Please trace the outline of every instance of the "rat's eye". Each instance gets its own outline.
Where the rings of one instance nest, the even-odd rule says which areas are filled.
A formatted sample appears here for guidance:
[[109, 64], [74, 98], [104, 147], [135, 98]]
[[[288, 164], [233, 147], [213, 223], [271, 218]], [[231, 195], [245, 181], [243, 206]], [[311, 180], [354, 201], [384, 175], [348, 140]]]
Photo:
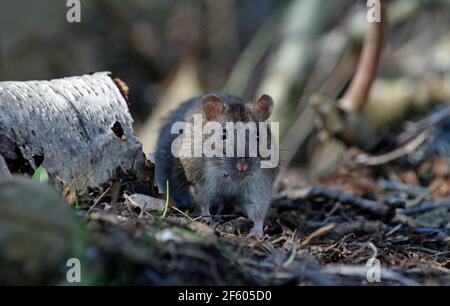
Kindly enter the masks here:
[[227, 130], [225, 129], [223, 129], [223, 140], [226, 140], [227, 136]]

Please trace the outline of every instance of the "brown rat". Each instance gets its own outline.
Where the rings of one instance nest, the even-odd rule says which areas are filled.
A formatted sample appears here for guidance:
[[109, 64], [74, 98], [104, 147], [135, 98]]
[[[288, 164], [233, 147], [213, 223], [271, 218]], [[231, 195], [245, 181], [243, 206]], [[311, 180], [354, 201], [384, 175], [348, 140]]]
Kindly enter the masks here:
[[[263, 224], [270, 204], [272, 188], [277, 171], [276, 167], [268, 168], [260, 167], [265, 159], [261, 155], [258, 145], [260, 141], [259, 134], [268, 135], [268, 146], [276, 145], [271, 140], [271, 132], [268, 126], [259, 125], [270, 117], [273, 105], [272, 98], [266, 95], [261, 96], [258, 100], [253, 103], [226, 93], [219, 92], [190, 99], [182, 104], [170, 114], [160, 131], [155, 154], [156, 174], [157, 184], [161, 191], [166, 192], [166, 182], [169, 182], [169, 194], [179, 208], [184, 209], [199, 207], [203, 216], [210, 216], [210, 206], [230, 203], [243, 208], [247, 216], [255, 224], [248, 236], [261, 236], [263, 232]], [[226, 154], [226, 147], [234, 143], [234, 155], [227, 154], [222, 157], [208, 157], [203, 154], [199, 157], [185, 156], [176, 157], [173, 153], [173, 143], [179, 139], [179, 147], [193, 144], [193, 133], [191, 129], [186, 129], [179, 135], [173, 131], [174, 123], [179, 122], [193, 123], [195, 116], [201, 117], [203, 126], [209, 122], [218, 122], [222, 128], [223, 150]], [[256, 135], [256, 142], [250, 141], [251, 133], [245, 133], [245, 153], [237, 155], [237, 134], [231, 135], [226, 125], [230, 123], [253, 123], [257, 126]], [[208, 135], [202, 135], [201, 139], [203, 143]], [[268, 130], [261, 132], [261, 128]]]

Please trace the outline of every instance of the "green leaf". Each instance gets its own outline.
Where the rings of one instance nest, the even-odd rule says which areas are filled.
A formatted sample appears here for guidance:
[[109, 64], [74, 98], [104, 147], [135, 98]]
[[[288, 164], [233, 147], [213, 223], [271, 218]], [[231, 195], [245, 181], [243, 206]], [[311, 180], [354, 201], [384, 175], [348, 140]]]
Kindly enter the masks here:
[[45, 168], [41, 166], [39, 166], [35, 171], [32, 178], [33, 181], [36, 181], [43, 184], [47, 184], [49, 181], [49, 177], [47, 172]]

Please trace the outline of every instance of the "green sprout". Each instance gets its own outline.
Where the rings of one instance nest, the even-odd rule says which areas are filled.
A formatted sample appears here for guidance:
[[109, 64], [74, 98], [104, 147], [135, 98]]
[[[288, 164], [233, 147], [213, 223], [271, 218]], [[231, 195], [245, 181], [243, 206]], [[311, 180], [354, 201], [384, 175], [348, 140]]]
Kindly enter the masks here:
[[32, 180], [43, 184], [48, 184], [49, 180], [49, 178], [48, 174], [46, 170], [43, 166], [39, 166], [35, 171], [32, 177]]
[[169, 197], [170, 199], [169, 190], [169, 182], [167, 179], [166, 184], [166, 198], [165, 207], [162, 215], [161, 218], [165, 218], [166, 217], [169, 206]]

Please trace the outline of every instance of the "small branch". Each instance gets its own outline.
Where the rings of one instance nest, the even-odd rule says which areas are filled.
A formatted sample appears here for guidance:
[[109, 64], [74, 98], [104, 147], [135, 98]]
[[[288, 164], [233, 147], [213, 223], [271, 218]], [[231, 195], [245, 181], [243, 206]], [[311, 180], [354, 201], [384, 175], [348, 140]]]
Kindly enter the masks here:
[[321, 197], [325, 198], [340, 202], [344, 204], [348, 204], [370, 212], [373, 214], [380, 216], [387, 216], [391, 210], [386, 206], [381, 204], [375, 201], [369, 200], [359, 197], [347, 194], [339, 190], [334, 190], [323, 188], [318, 187], [314, 187], [308, 195], [308, 199], [312, 199]]
[[414, 215], [428, 212], [437, 209], [450, 209], [450, 201], [449, 201], [442, 203], [434, 203], [436, 202], [425, 201], [418, 205], [417, 206], [404, 209], [401, 213], [403, 215], [410, 216]]
[[171, 210], [172, 209], [183, 215], [185, 217], [191, 221], [194, 221], [194, 219], [184, 212], [179, 209], [175, 206], [173, 206], [175, 205], [171, 206]]
[[387, 7], [385, 1], [381, 0], [381, 18], [380, 22], [372, 22], [366, 36], [358, 65], [356, 69], [355, 75], [351, 83], [349, 88], [340, 103], [341, 107], [347, 110], [358, 112], [362, 110], [367, 101], [370, 90], [377, 73], [380, 58], [384, 46], [387, 26], [387, 20], [386, 13]]
[[427, 188], [407, 184], [397, 181], [392, 181], [385, 179], [379, 179], [378, 181], [378, 185], [382, 188], [388, 191], [403, 192], [408, 194], [409, 195], [416, 196], [425, 194], [429, 194]]
[[403, 132], [397, 136], [397, 144], [403, 144], [412, 139], [418, 134], [423, 131], [429, 128], [438, 124], [443, 120], [450, 116], [450, 106], [447, 106], [442, 109], [434, 113], [427, 117], [416, 122], [410, 126]]
[[[328, 274], [336, 274], [345, 276], [349, 276], [366, 277], [367, 273], [369, 269], [367, 266], [361, 266], [339, 265], [335, 265], [326, 268], [324, 272]], [[407, 278], [398, 273], [386, 268], [381, 268], [381, 276], [383, 279], [387, 279], [392, 281], [396, 281], [404, 285], [411, 286], [417, 286], [419, 285], [415, 280]]]
[[385, 224], [379, 221], [359, 220], [361, 221], [351, 221], [343, 223], [337, 224], [334, 229], [332, 235], [337, 239], [344, 237], [349, 234], [370, 234], [384, 232], [385, 228]]
[[403, 156], [411, 153], [417, 149], [429, 136], [428, 132], [424, 132], [403, 146], [383, 155], [373, 156], [369, 156], [365, 154], [358, 156], [356, 162], [363, 165], [368, 166], [375, 166], [385, 164], [399, 158]]
[[280, 198], [285, 197], [291, 200], [297, 200], [302, 199], [311, 201], [312, 200], [323, 198], [324, 199], [342, 203], [343, 204], [351, 205], [381, 217], [386, 217], [391, 213], [391, 209], [386, 205], [384, 205], [376, 201], [370, 200], [355, 196], [347, 194], [339, 190], [328, 189], [321, 187], [313, 187], [304, 189], [289, 191], [289, 190], [280, 194]]
[[93, 205], [92, 205], [88, 211], [88, 214], [91, 213], [91, 212], [97, 205], [100, 201], [107, 193], [111, 188], [112, 187], [108, 187], [96, 200]]
[[303, 248], [309, 244], [315, 239], [326, 234], [330, 232], [335, 228], [335, 224], [329, 224], [327, 225], [322, 227], [316, 230], [308, 236], [305, 240], [301, 242], [300, 247]]

